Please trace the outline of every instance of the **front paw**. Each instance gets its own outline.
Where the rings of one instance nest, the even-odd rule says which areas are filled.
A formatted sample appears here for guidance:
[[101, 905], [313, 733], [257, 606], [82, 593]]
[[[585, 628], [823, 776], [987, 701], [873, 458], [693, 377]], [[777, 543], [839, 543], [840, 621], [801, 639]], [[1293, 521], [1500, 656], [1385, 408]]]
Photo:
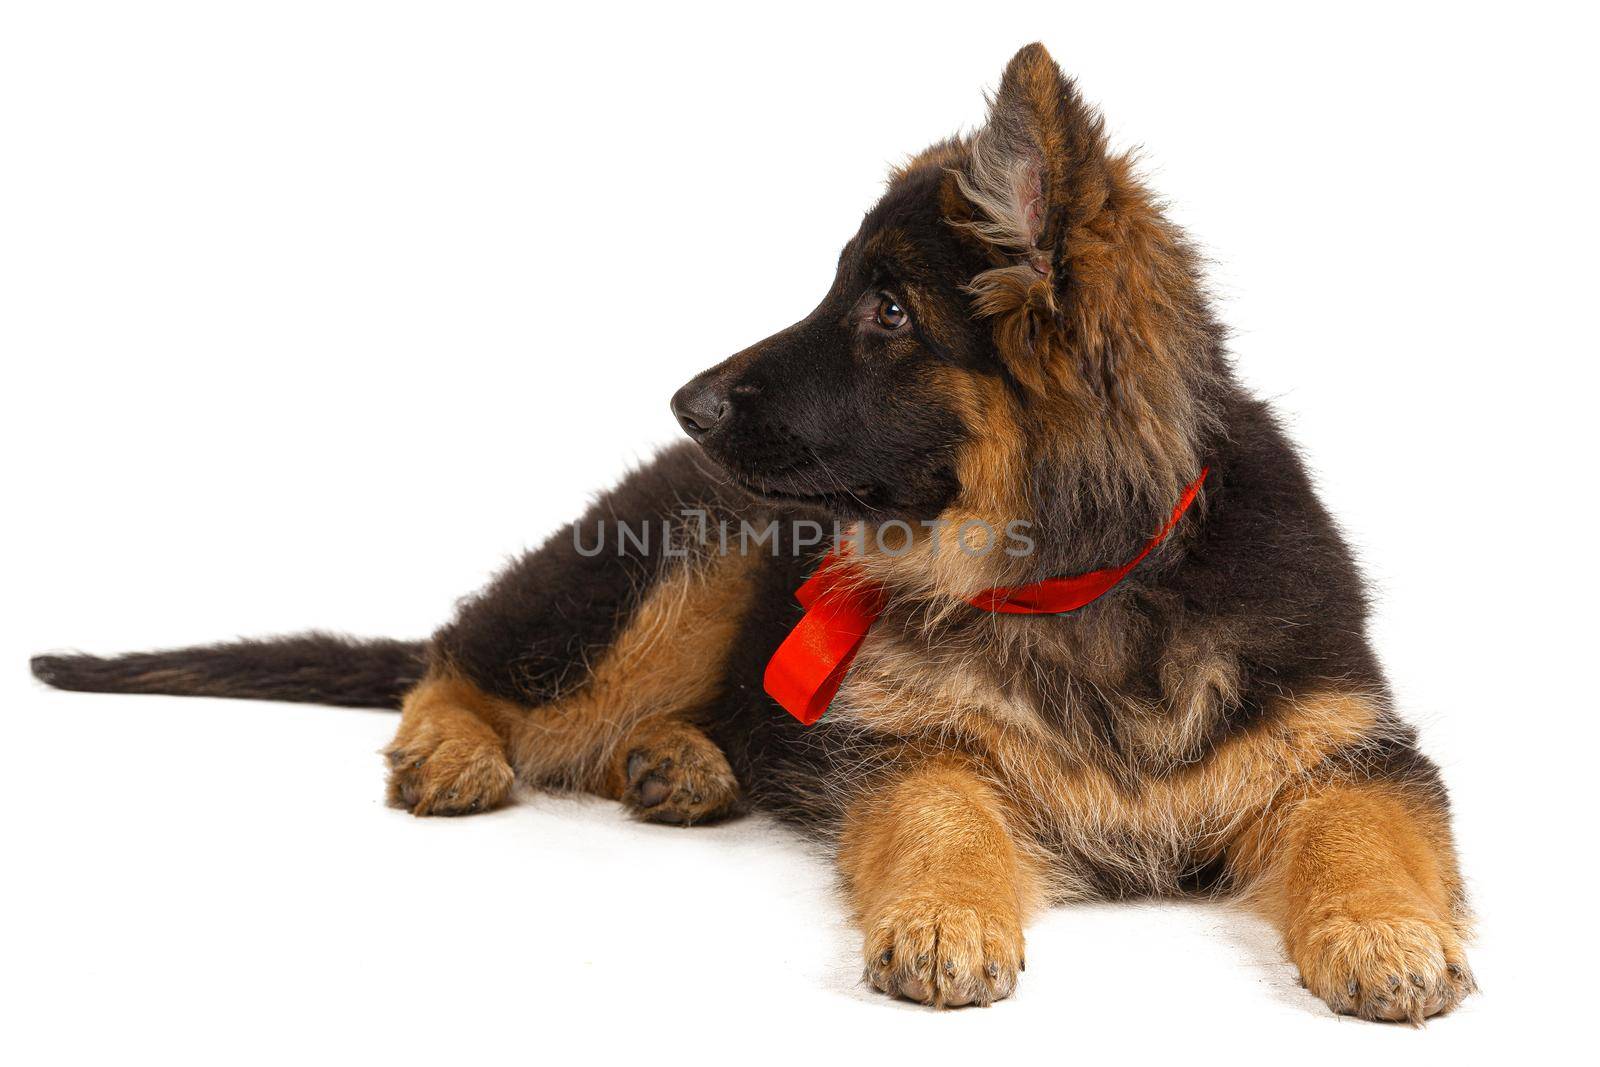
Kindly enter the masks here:
[[1424, 918], [1359, 918], [1336, 914], [1320, 920], [1305, 933], [1294, 954], [1306, 987], [1327, 1002], [1334, 1011], [1376, 1021], [1407, 1021], [1415, 1025], [1432, 1016], [1446, 1013], [1477, 988], [1456, 935], [1447, 922]]
[[1025, 968], [1021, 927], [1015, 916], [979, 907], [947, 902], [931, 897], [912, 897], [895, 903], [870, 920], [864, 951], [866, 966], [865, 978], [878, 990], [935, 1007], [985, 1006], [1012, 994], [1019, 971]]

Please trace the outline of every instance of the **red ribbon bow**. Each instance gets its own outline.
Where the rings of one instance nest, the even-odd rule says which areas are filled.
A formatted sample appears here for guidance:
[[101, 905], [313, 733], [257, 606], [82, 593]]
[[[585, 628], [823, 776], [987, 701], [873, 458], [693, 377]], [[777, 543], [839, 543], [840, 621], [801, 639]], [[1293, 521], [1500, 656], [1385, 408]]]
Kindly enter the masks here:
[[[871, 626], [884, 609], [887, 594], [882, 587], [838, 567], [840, 552], [831, 553], [794, 595], [806, 612], [769, 661], [763, 680], [766, 692], [801, 723], [808, 726], [819, 720], [830, 705]], [[1052, 578], [1022, 586], [989, 588], [968, 598], [968, 603], [984, 611], [1009, 614], [1059, 614], [1077, 610], [1108, 592], [1165, 540], [1195, 499], [1209, 471], [1204, 467], [1197, 478], [1185, 488], [1168, 521], [1127, 564], [1074, 576]]]

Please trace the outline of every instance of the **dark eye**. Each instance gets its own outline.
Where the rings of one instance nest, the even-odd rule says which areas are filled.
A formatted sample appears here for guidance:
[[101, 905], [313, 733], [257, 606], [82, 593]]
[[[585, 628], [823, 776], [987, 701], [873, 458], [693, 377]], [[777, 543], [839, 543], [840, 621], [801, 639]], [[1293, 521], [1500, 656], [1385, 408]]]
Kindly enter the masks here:
[[888, 331], [895, 331], [905, 326], [909, 320], [909, 315], [893, 297], [886, 293], [880, 293], [874, 316], [878, 326]]

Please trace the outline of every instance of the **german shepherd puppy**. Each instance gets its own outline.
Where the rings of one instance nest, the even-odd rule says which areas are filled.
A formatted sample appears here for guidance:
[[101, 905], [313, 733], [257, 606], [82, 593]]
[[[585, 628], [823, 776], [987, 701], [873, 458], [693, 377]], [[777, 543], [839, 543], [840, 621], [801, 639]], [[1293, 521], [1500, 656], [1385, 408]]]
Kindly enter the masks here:
[[[1236, 893], [1275, 922], [1306, 986], [1340, 1013], [1412, 1023], [1449, 1010], [1475, 987], [1462, 952], [1469, 922], [1440, 777], [1399, 717], [1366, 634], [1367, 600], [1351, 554], [1271, 412], [1237, 384], [1192, 251], [1043, 47], [1031, 44], [1011, 59], [981, 130], [933, 146], [900, 167], [841, 255], [831, 289], [810, 316], [694, 378], [672, 400], [688, 437], [603, 496], [584, 518], [512, 565], [427, 642], [357, 641], [317, 635], [110, 658], [47, 656], [32, 661], [38, 678], [65, 689], [259, 698], [401, 708], [399, 731], [387, 751], [390, 801], [418, 815], [463, 815], [504, 805], [517, 782], [615, 797], [643, 819], [688, 825], [758, 808], [830, 841], [863, 942], [866, 980], [881, 991], [937, 1007], [989, 1004], [1010, 995], [1024, 966], [1023, 921], [1044, 902], [1202, 891]], [[825, 523], [852, 539], [824, 563], [838, 597], [869, 605], [850, 657], [779, 647], [803, 617], [794, 594], [823, 557]], [[775, 653], [833, 676], [827, 718], [806, 726], [767, 695]], [[1009, 607], [1001, 596], [1110, 573], [1110, 587], [1076, 609]], [[949, 527], [1009, 532], [1005, 551], [970, 552], [972, 537], [938, 538]]]

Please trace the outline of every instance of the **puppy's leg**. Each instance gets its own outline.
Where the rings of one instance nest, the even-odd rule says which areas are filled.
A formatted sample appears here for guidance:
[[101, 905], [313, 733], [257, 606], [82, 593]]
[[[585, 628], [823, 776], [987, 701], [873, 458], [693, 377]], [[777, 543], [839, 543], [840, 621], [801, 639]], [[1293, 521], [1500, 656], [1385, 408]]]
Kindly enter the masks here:
[[1414, 1023], [1449, 1010], [1475, 987], [1462, 950], [1466, 923], [1457, 868], [1446, 817], [1436, 797], [1410, 783], [1378, 780], [1307, 787], [1283, 798], [1234, 846], [1233, 865], [1249, 896], [1277, 923], [1306, 986], [1338, 1012], [1375, 1020], [1406, 1020]]
[[385, 752], [390, 765], [388, 802], [420, 816], [469, 814], [494, 808], [508, 798], [515, 780], [502, 736], [515, 710], [447, 672], [436, 669], [404, 698], [400, 730]]
[[953, 759], [923, 763], [902, 772], [849, 810], [843, 826], [840, 860], [855, 916], [866, 932], [864, 951], [867, 977], [879, 990], [938, 1007], [987, 1004], [1010, 995], [1023, 964], [1022, 921], [1040, 895], [1038, 875], [1008, 832], [999, 798], [970, 768]]
[[732, 812], [738, 804], [738, 786], [725, 757], [692, 720], [723, 694], [726, 657], [738, 633], [752, 593], [752, 571], [760, 559], [734, 554], [680, 564], [658, 578], [605, 652], [591, 665], [571, 692], [518, 718], [509, 736], [513, 765], [529, 783], [594, 792], [619, 799], [645, 819], [680, 824], [703, 822]]
[[614, 749], [607, 772], [604, 794], [616, 798], [637, 815], [649, 821], [685, 825], [714, 821], [736, 812], [741, 802], [738, 784], [723, 752], [693, 723], [678, 715], [666, 714], [640, 719]]
[[636, 719], [614, 744], [597, 724], [568, 708], [526, 709], [489, 695], [443, 669], [437, 669], [405, 699], [399, 733], [384, 752], [390, 763], [389, 802], [419, 815], [463, 815], [494, 809], [508, 798], [515, 780], [507, 742], [546, 741], [555, 733], [568, 762], [558, 767], [552, 762], [552, 746], [542, 743], [531, 770], [545, 776], [544, 784], [573, 784], [622, 802], [645, 820], [684, 825], [711, 821], [735, 812], [739, 805], [739, 787], [723, 753], [683, 712], [665, 712]]
[[516, 775], [533, 785], [587, 791], [621, 800], [644, 819], [686, 825], [731, 814], [738, 807], [739, 789], [726, 758], [691, 719], [720, 695], [724, 682], [724, 663], [750, 597], [754, 558], [729, 555], [682, 562], [658, 577], [595, 664], [574, 663], [572, 692], [535, 707], [486, 692], [443, 658], [405, 700], [399, 734], [389, 748], [391, 802], [420, 814], [465, 814], [492, 808], [507, 799]]
[[[435, 633], [429, 647], [436, 668], [474, 691], [456, 700], [503, 741], [510, 767], [529, 785], [589, 791], [624, 800], [645, 818], [681, 823], [700, 821], [731, 811], [738, 796], [725, 760], [690, 720], [713, 706], [722, 694], [729, 655], [752, 599], [759, 554], [743, 554], [720, 536], [754, 505], [703, 470], [695, 447], [670, 449], [600, 498], [582, 519], [509, 565], [484, 591], [462, 603], [454, 620]], [[491, 742], [468, 718], [457, 718], [459, 731], [479, 737], [478, 751], [487, 751]]]

